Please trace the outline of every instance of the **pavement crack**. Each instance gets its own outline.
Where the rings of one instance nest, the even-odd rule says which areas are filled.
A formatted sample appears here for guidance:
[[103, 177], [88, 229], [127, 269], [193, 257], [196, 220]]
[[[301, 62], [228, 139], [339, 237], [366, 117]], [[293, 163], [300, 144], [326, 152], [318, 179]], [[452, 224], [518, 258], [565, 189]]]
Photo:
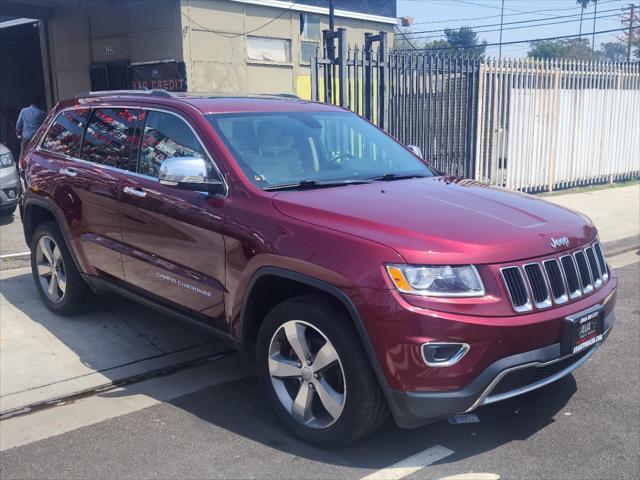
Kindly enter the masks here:
[[127, 325], [131, 328], [141, 336], [154, 348], [165, 354], [169, 353], [161, 348], [150, 338], [145, 333], [140, 330], [125, 318], [119, 314], [115, 309], [109, 308], [109, 309], [116, 317]]

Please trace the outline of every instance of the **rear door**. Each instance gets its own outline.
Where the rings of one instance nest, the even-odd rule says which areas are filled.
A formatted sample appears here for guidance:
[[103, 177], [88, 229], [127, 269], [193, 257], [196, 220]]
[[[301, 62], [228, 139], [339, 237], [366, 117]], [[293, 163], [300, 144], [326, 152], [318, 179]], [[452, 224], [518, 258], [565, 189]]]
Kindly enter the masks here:
[[65, 216], [71, 242], [79, 260], [86, 272], [124, 279], [120, 250], [121, 236], [118, 199], [120, 191], [120, 184], [131, 165], [131, 156], [136, 154], [139, 136], [137, 116], [140, 110], [122, 108], [106, 109], [75, 108], [61, 112], [50, 127], [38, 152], [47, 156], [55, 179], [51, 197]]
[[121, 202], [124, 271], [127, 282], [161, 300], [187, 309], [205, 322], [224, 327], [224, 292], [225, 252], [222, 226], [225, 198], [212, 196], [197, 192], [182, 190], [160, 184], [157, 179], [160, 165], [164, 159], [172, 157], [200, 157], [214, 163], [188, 120], [176, 112], [148, 110], [145, 114], [140, 152], [135, 175], [129, 175], [123, 187]]

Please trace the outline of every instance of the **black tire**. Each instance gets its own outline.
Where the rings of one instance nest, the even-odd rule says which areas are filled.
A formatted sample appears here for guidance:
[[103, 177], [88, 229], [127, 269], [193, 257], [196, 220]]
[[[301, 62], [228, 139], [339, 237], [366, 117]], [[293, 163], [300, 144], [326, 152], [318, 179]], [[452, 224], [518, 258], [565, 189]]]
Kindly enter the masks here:
[[[300, 438], [309, 443], [321, 446], [336, 446], [349, 444], [379, 428], [388, 416], [387, 404], [355, 327], [345, 310], [337, 303], [322, 295], [308, 294], [289, 299], [279, 304], [269, 312], [261, 326], [258, 336], [256, 350], [258, 372], [261, 383], [271, 405], [283, 423]], [[325, 428], [312, 428], [297, 421], [279, 399], [274, 387], [269, 369], [269, 361], [271, 340], [283, 324], [292, 320], [303, 321], [318, 330], [330, 341], [338, 355], [343, 372], [346, 390], [343, 409], [338, 419]]]
[[[63, 236], [55, 222], [45, 222], [37, 227], [31, 238], [31, 267], [35, 285], [42, 301], [49, 310], [61, 315], [73, 315], [86, 310], [89, 306], [93, 297], [93, 293], [81, 276], [68, 249]], [[38, 244], [43, 237], [52, 238], [60, 252], [63, 271], [66, 278], [66, 285], [65, 290], [58, 302], [52, 301], [44, 290], [38, 270], [37, 252]]]
[[17, 206], [18, 205], [13, 205], [15, 206], [2, 208], [0, 210], [0, 216], [10, 216], [14, 214], [16, 210]]

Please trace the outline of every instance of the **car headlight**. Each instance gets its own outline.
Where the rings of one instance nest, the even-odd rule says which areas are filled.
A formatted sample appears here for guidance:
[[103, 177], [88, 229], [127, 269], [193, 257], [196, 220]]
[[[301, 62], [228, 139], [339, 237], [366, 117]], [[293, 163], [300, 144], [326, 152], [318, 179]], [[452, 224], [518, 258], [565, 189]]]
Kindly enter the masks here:
[[473, 265], [457, 266], [425, 266], [396, 264], [386, 265], [387, 272], [396, 287], [400, 292], [425, 296], [444, 297], [472, 297], [483, 296], [485, 292], [483, 284], [477, 269]]
[[3, 167], [7, 167], [13, 165], [13, 159], [11, 153], [2, 153], [4, 154], [0, 154], [0, 166]]

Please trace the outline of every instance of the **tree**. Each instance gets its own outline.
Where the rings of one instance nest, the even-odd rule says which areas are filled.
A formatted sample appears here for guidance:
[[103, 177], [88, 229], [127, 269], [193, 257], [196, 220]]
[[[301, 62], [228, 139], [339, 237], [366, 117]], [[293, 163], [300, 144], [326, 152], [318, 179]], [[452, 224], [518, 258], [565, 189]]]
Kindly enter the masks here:
[[582, 36], [582, 30], [583, 18], [584, 12], [587, 7], [589, 3], [597, 3], [597, 0], [576, 0], [576, 2], [581, 8], [580, 18], [579, 35], [580, 39]]
[[601, 44], [599, 53], [600, 59], [611, 62], [622, 62], [626, 61], [626, 45], [619, 42], [607, 42]]
[[413, 39], [407, 36], [406, 35], [412, 32], [408, 29], [398, 29], [398, 32], [394, 36], [393, 48], [399, 50], [411, 50], [415, 48], [422, 48], [422, 42], [419, 38]]
[[484, 54], [486, 50], [486, 40], [479, 42], [477, 34], [471, 27], [462, 27], [457, 30], [451, 29], [445, 29], [445, 35], [447, 43], [452, 47], [464, 48], [465, 53], [472, 55], [480, 56]]
[[588, 39], [575, 38], [554, 40], [531, 42], [531, 48], [528, 53], [528, 57], [543, 59], [562, 59], [585, 60], [592, 58], [592, 53]]
[[544, 40], [546, 41], [530, 42], [531, 49], [527, 52], [529, 57], [541, 59], [554, 59], [565, 58], [566, 50], [565, 46], [561, 42], [553, 40]]

